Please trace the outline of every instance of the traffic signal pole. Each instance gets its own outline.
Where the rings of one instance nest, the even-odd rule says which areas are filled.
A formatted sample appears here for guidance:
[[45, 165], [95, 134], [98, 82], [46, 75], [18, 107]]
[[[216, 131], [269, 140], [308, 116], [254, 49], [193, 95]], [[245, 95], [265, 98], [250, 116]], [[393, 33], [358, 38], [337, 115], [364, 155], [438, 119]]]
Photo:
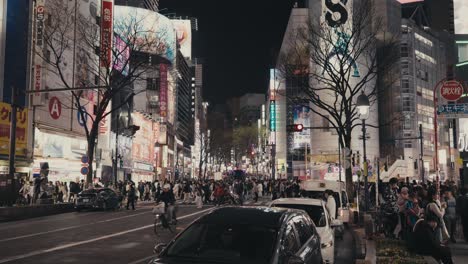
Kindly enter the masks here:
[[17, 116], [17, 106], [16, 102], [17, 96], [17, 92], [16, 87], [12, 86], [11, 109], [11, 114], [10, 118], [11, 122], [10, 129], [10, 134], [9, 157], [9, 178], [6, 182], [10, 184], [11, 191], [10, 198], [8, 202], [12, 204], [15, 202], [16, 190], [15, 192], [16, 187], [15, 176], [15, 162], [16, 138]]

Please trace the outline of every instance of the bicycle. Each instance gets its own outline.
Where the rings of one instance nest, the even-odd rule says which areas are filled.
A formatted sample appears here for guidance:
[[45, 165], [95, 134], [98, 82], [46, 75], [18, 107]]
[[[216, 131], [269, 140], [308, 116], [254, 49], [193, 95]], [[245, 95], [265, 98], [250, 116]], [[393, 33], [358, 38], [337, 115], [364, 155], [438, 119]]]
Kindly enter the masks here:
[[166, 215], [166, 211], [165, 204], [163, 203], [159, 203], [154, 207], [152, 212], [155, 216], [153, 228], [155, 235], [157, 235], [160, 228], [161, 227], [168, 230], [173, 234], [174, 230], [167, 218]]

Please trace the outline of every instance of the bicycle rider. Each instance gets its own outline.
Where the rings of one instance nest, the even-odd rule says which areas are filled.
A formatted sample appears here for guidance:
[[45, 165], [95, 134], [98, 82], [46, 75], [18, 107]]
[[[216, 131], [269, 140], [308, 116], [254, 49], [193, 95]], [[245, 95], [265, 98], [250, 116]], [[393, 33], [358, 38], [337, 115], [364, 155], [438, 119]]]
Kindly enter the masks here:
[[172, 190], [170, 184], [165, 184], [163, 187], [163, 191], [159, 196], [156, 201], [157, 203], [162, 202], [164, 202], [166, 211], [166, 219], [170, 222], [176, 223], [177, 221], [175, 211], [175, 198]]

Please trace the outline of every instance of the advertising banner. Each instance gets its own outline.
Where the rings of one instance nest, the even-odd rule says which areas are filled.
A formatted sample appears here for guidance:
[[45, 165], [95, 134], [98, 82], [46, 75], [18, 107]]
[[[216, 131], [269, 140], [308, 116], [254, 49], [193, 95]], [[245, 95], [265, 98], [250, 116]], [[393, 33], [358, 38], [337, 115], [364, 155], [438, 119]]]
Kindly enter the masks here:
[[168, 84], [167, 77], [168, 79], [167, 68], [168, 68], [166, 64], [160, 64], [160, 95], [159, 99], [160, 109], [160, 116], [164, 121], [168, 115]]
[[275, 130], [276, 132], [276, 102], [274, 101], [270, 101], [270, 131], [274, 132]]
[[[10, 128], [11, 122], [10, 118], [11, 114], [11, 105], [6, 103], [0, 102], [0, 155], [9, 155], [10, 132]], [[16, 150], [15, 152], [17, 156], [26, 156], [27, 144], [27, 139], [28, 135], [27, 131], [28, 127], [28, 110], [24, 109], [22, 110], [18, 109], [17, 114], [16, 143]]]
[[132, 114], [133, 118], [133, 123], [138, 126], [140, 126], [140, 130], [136, 132], [134, 139], [133, 138], [132, 153], [133, 161], [140, 161], [145, 162], [149, 164], [153, 164], [154, 147], [154, 143], [153, 134], [154, 136], [152, 125], [152, 121], [143, 116], [141, 113], [135, 112]]
[[[127, 6], [116, 5], [114, 8], [114, 32], [120, 36], [125, 41], [130, 40], [130, 39], [135, 41], [135, 50], [146, 52], [152, 54], [159, 55], [167, 59], [173, 64], [175, 63], [177, 47], [176, 46], [176, 35], [173, 24], [170, 19], [158, 13], [146, 9]], [[133, 33], [136, 27], [138, 30], [138, 34]]]
[[112, 48], [113, 18], [113, 10], [112, 5], [113, 5], [112, 1], [108, 0], [102, 0], [101, 17], [101, 33], [100, 52], [101, 50], [100, 58], [101, 64], [100, 62], [101, 67], [110, 67], [110, 63], [112, 59]]
[[[35, 17], [35, 37], [36, 41], [35, 46], [34, 66], [33, 75], [33, 88], [36, 92], [42, 90], [44, 81], [43, 74], [43, 62], [42, 55], [44, 47], [44, 38], [43, 40], [44, 32], [44, 27], [45, 13], [44, 0], [36, 0]], [[41, 101], [41, 93], [37, 92], [32, 95], [32, 101], [33, 105], [40, 105], [44, 102]]]
[[[306, 107], [302, 106], [295, 106], [293, 116], [294, 120], [294, 124], [301, 124], [305, 127], [310, 127], [310, 109]], [[305, 129], [300, 132], [296, 132], [294, 133], [293, 148], [295, 149], [300, 148], [305, 146], [305, 144], [310, 144], [310, 131], [309, 129]]]
[[192, 38], [191, 21], [189, 20], [172, 20], [176, 33], [177, 41], [180, 46], [180, 50], [184, 57], [187, 57], [191, 59], [192, 55]]
[[114, 48], [117, 58], [114, 59], [113, 68], [115, 70], [121, 73], [122, 75], [127, 76], [128, 74], [130, 62], [129, 60], [130, 56], [130, 50], [128, 45], [124, 42], [120, 36], [116, 35], [115, 34], [113, 38], [114, 40]]

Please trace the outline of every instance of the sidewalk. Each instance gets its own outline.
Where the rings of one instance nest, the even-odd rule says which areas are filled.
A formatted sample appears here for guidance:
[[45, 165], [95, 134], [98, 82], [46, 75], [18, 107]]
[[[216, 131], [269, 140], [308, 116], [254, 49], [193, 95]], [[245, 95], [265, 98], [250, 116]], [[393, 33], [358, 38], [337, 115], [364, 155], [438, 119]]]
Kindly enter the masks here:
[[464, 242], [466, 241], [458, 240], [456, 244], [451, 244], [449, 245], [452, 250], [453, 258], [453, 260], [455, 264], [462, 263], [468, 263], [468, 243]]

